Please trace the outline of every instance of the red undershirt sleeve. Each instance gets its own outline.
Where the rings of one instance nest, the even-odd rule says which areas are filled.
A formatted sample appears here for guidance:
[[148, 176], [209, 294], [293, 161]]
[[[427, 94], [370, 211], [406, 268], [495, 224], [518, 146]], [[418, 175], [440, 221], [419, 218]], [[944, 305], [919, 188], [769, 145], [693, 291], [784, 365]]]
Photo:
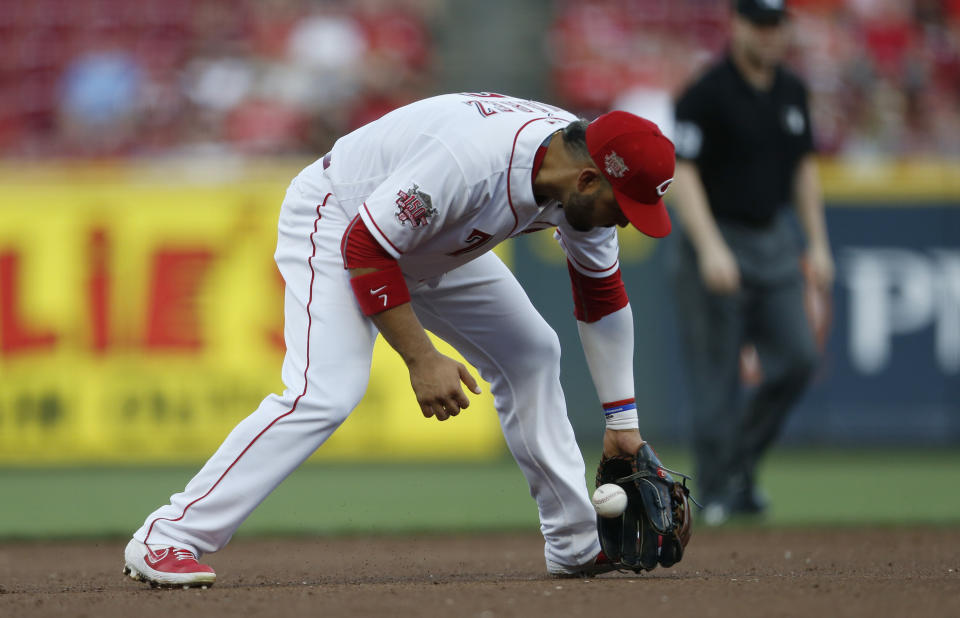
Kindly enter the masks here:
[[358, 214], [347, 227], [340, 242], [340, 252], [343, 256], [343, 268], [389, 268], [398, 262], [379, 244]]
[[399, 264], [374, 238], [358, 214], [344, 232], [341, 243], [341, 250], [345, 269], [362, 268], [372, 268], [385, 269]]
[[368, 317], [410, 301], [410, 295], [398, 262], [376, 241], [358, 214], [347, 228], [341, 240], [341, 252], [345, 269], [372, 268], [377, 270], [364, 274], [351, 276], [350, 283], [361, 310]]
[[599, 278], [589, 277], [579, 272], [568, 259], [567, 264], [572, 286], [575, 318], [579, 321], [589, 323], [594, 322], [626, 306], [629, 301], [621, 276], [621, 272], [619, 268], [613, 274]]

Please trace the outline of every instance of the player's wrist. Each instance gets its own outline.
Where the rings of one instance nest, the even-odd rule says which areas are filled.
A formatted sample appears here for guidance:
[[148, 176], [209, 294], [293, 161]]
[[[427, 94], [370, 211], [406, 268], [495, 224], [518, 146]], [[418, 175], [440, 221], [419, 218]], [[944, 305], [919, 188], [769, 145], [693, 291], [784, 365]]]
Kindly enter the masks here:
[[698, 248], [698, 256], [704, 260], [714, 259], [718, 256], [724, 256], [730, 253], [730, 248], [719, 231], [714, 235], [712, 235], [700, 242]]
[[440, 361], [447, 358], [436, 349], [428, 339], [427, 343], [422, 345], [415, 350], [411, 350], [401, 353], [401, 357], [409, 369]]
[[603, 444], [603, 453], [605, 457], [626, 456], [634, 455], [645, 443], [638, 429], [615, 430], [608, 428], [604, 431]]
[[350, 283], [361, 310], [366, 316], [373, 316], [409, 302], [411, 298], [401, 270], [398, 264], [394, 263], [389, 267], [377, 270], [359, 269], [352, 269]]
[[639, 423], [635, 400], [632, 398], [623, 400], [603, 403], [603, 405], [606, 428], [610, 430], [639, 430]]

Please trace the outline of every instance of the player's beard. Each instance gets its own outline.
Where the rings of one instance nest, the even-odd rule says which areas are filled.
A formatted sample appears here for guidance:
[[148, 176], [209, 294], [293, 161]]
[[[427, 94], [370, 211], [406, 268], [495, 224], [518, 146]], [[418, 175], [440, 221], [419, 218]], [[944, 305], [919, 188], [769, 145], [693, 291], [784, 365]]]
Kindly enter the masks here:
[[590, 231], [594, 226], [593, 221], [593, 213], [597, 198], [597, 195], [586, 195], [572, 191], [562, 205], [565, 217], [573, 229], [582, 232]]

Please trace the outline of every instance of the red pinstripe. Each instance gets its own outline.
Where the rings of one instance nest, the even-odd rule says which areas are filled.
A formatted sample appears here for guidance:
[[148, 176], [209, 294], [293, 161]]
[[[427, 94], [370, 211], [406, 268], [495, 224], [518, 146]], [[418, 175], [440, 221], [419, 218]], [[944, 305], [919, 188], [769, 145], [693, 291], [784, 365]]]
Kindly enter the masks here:
[[574, 257], [568, 256], [568, 259], [575, 263], [579, 268], [585, 271], [598, 273], [607, 271], [613, 268], [618, 264], [618, 260], [613, 263], [607, 267], [598, 269], [589, 267], [585, 265]]
[[349, 224], [341, 239], [341, 256], [345, 269], [364, 268], [386, 269], [396, 267], [398, 262], [380, 243], [369, 230], [367, 225], [358, 213]]
[[367, 207], [366, 202], [362, 206], [367, 212], [370, 219], [373, 223], [377, 230], [390, 245], [397, 253], [402, 255], [403, 253], [389, 238], [379, 226]]
[[345, 268], [347, 268], [346, 249], [347, 238], [352, 230], [356, 224], [360, 220], [360, 216], [358, 213], [351, 221], [346, 230], [341, 238], [340, 250], [342, 258]]
[[[578, 266], [582, 269], [589, 272], [604, 272], [616, 266], [619, 260], [617, 259], [614, 263], [607, 267], [599, 269], [590, 268], [574, 258], [568, 256], [568, 261], [573, 261]], [[562, 241], [562, 235], [559, 229], [556, 233], [561, 236]]]
[[293, 413], [296, 409], [301, 398], [306, 394], [308, 383], [307, 378], [310, 362], [310, 334], [312, 326], [312, 318], [310, 314], [310, 308], [313, 297], [313, 285], [315, 277], [315, 272], [312, 267], [312, 261], [315, 257], [317, 248], [314, 237], [317, 232], [319, 223], [322, 217], [321, 210], [325, 205], [332, 194], [327, 194], [322, 203], [317, 206], [317, 217], [315, 221], [313, 231], [310, 236], [312, 248], [312, 253], [307, 262], [311, 270], [310, 287], [308, 301], [306, 308], [308, 317], [306, 363], [304, 371], [304, 385], [303, 390], [295, 400], [290, 410], [277, 417], [255, 436], [224, 472], [220, 476], [207, 492], [187, 505], [179, 517], [175, 518], [158, 518], [152, 521], [143, 543], [147, 545], [152, 529], [157, 522], [163, 520], [172, 522], [181, 520], [186, 514], [190, 507], [208, 496], [219, 484], [244, 455], [262, 435], [281, 419]]
[[523, 124], [518, 130], [514, 138], [510, 157], [508, 165], [507, 176], [507, 196], [509, 205], [515, 220], [514, 225], [507, 237], [512, 237], [519, 223], [517, 212], [512, 202], [511, 185], [511, 176], [512, 166], [516, 148], [517, 141], [521, 132], [530, 124], [537, 121], [550, 119], [548, 117], [542, 117], [533, 119]]

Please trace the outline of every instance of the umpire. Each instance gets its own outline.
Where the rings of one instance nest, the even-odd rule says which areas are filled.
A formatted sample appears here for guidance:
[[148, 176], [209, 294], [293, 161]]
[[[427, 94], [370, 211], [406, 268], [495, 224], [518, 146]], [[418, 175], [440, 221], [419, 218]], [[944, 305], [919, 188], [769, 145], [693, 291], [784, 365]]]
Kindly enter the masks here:
[[[720, 525], [732, 515], [763, 513], [767, 503], [755, 486], [757, 464], [778, 435], [788, 412], [807, 387], [817, 360], [817, 350], [805, 308], [801, 256], [814, 286], [825, 293], [833, 283], [834, 267], [826, 230], [805, 87], [799, 78], [781, 65], [788, 45], [788, 15], [784, 0], [734, 0], [730, 44], [726, 55], [708, 69], [682, 93], [676, 104], [676, 151], [678, 159], [673, 187], [674, 207], [681, 223], [675, 285], [691, 398], [698, 489], [706, 501], [705, 524]], [[763, 376], [760, 384], [746, 393], [740, 379], [740, 351], [748, 343], [757, 349]], [[805, 235], [805, 245], [798, 236], [788, 206], [792, 204]]]

